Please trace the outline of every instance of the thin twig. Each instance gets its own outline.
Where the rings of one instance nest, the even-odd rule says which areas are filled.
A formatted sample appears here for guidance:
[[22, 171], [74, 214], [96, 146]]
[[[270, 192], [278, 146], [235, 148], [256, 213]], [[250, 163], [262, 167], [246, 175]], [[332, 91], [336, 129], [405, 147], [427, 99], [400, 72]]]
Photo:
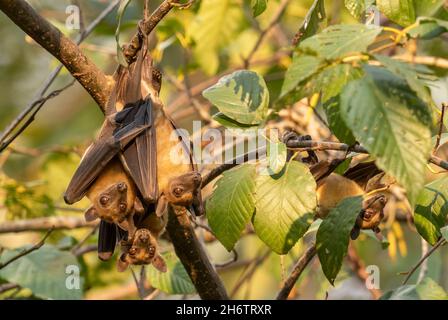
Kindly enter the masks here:
[[[27, 120], [11, 137], [2, 143], [1, 142], [0, 148], [0, 152], [1, 152], [6, 148], [25, 130], [34, 120], [37, 113], [38, 113], [45, 103], [47, 101], [57, 96], [62, 92], [73, 85], [76, 82], [73, 79], [70, 83], [60, 89], [52, 91], [52, 92], [45, 97], [42, 98], [34, 102], [36, 103], [30, 107], [35, 110], [33, 112]], [[35, 109], [33, 108], [36, 107]]]
[[244, 69], [247, 69], [254, 55], [259, 48], [267, 34], [278, 24], [286, 9], [290, 1], [291, 0], [282, 0], [272, 18], [268, 26], [263, 30], [261, 32], [254, 46], [250, 52], [244, 60]]
[[84, 217], [55, 216], [54, 216], [50, 217], [46, 217], [23, 220], [15, 221], [10, 221], [4, 222], [0, 224], [0, 234], [5, 233], [19, 232], [28, 231], [37, 231], [48, 230], [49, 228], [60, 229], [73, 229], [87, 227], [91, 227], [95, 226], [99, 222], [86, 222]]
[[[42, 98], [59, 74], [63, 66], [62, 64], [59, 64], [50, 74], [42, 87], [38, 91], [34, 100], [14, 119], [2, 133], [0, 137], [0, 144], [2, 144], [11, 133], [29, 113], [33, 111], [33, 110]], [[121, 0], [115, 0], [98, 15], [87, 27], [78, 37], [76, 44], [81, 44], [93, 31], [100, 22], [116, 8], [120, 1]], [[44, 105], [42, 104], [39, 108], [40, 108]], [[42, 102], [45, 103], [46, 101]]]
[[11, 263], [32, 252], [39, 249], [40, 248], [44, 245], [46, 240], [53, 231], [55, 229], [51, 228], [47, 232], [43, 238], [37, 243], [31, 247], [27, 249], [25, 249], [18, 254], [3, 263], [0, 263], [0, 269], [2, 269], [9, 265]]
[[160, 293], [160, 290], [158, 289], [153, 290], [149, 295], [148, 295], [143, 299], [145, 300], [152, 300], [157, 297]]
[[20, 286], [16, 284], [10, 283], [4, 283], [6, 284], [1, 284], [0, 287], [0, 294], [10, 290], [20, 288]]
[[405, 285], [414, 273], [426, 259], [430, 257], [439, 247], [445, 243], [446, 243], [446, 239], [442, 238], [434, 245], [434, 247], [429, 250], [419, 261], [410, 271], [406, 273], [407, 275], [402, 284], [403, 285]]
[[246, 281], [250, 280], [259, 266], [267, 259], [271, 252], [270, 250], [266, 250], [266, 252], [261, 256], [256, 259], [253, 263], [247, 270], [247, 271], [239, 280], [233, 289], [230, 294], [230, 297], [234, 297], [235, 295], [241, 288]]
[[98, 224], [91, 229], [84, 238], [75, 245], [72, 247], [71, 252], [75, 254], [76, 253], [77, 253], [80, 248], [84, 245], [89, 238], [95, 234], [99, 227], [99, 224]]
[[296, 264], [295, 264], [291, 273], [284, 283], [276, 298], [278, 300], [283, 300], [287, 299], [290, 293], [298, 279], [306, 267], [314, 257], [317, 252], [316, 245], [312, 244], [304, 253], [299, 259]]

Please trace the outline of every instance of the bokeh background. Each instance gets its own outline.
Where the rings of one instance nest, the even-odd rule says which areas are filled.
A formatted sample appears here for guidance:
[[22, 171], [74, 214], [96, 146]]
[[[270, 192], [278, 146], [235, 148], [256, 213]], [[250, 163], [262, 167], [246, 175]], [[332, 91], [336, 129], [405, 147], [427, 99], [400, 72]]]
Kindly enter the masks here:
[[[82, 210], [88, 207], [88, 201], [84, 200], [71, 207], [64, 205], [62, 195], [85, 149], [98, 132], [103, 116], [93, 100], [77, 83], [46, 103], [37, 115], [34, 121], [7, 150], [0, 154], [0, 222], [51, 216], [82, 216]], [[192, 120], [200, 120], [210, 125], [210, 115], [217, 111], [198, 95], [193, 102], [185, 92], [185, 86], [193, 87], [208, 80], [212, 85], [225, 71], [239, 68], [257, 40], [260, 33], [270, 22], [279, 5], [279, 1], [270, 0], [266, 11], [254, 20], [249, 1], [241, 0], [224, 1], [228, 7], [219, 9], [224, 13], [208, 16], [200, 15], [199, 5], [210, 0], [199, 1], [187, 10], [174, 10], [158, 25], [153, 40], [153, 55], [164, 76], [162, 95], [167, 111], [181, 127], [191, 130]], [[0, 132], [34, 99], [38, 90], [59, 62], [28, 37], [4, 15], [0, 12]], [[238, 262], [218, 270], [233, 298], [273, 299], [291, 265], [305, 248], [302, 239], [287, 256], [281, 257], [273, 253], [266, 254], [267, 249], [257, 237], [249, 232], [237, 244]], [[377, 265], [381, 273], [381, 288], [383, 292], [398, 287], [404, 278], [399, 273], [409, 270], [418, 260], [421, 254], [421, 241], [412, 224], [406, 220], [407, 211], [403, 209], [400, 213], [405, 218], [388, 220], [383, 232], [390, 245], [385, 248], [376, 240], [363, 234], [355, 245], [365, 265]], [[298, 30], [313, 0], [290, 1], [279, 24], [271, 30], [254, 56], [255, 63], [249, 67], [264, 76], [272, 97], [278, 95], [286, 68], [290, 62], [287, 51], [290, 47], [292, 37]], [[108, 262], [99, 261], [94, 250], [78, 256], [83, 282], [82, 299], [137, 299], [138, 295], [131, 272], [118, 273], [115, 268], [115, 258]], [[371, 299], [371, 294], [346, 262], [333, 288], [325, 278], [316, 258], [298, 281], [293, 294], [294, 298], [320, 299]], [[117, 66], [115, 37], [116, 15], [114, 10], [81, 45], [84, 52], [106, 73], [112, 74]], [[305, 103], [295, 105], [288, 111], [280, 112], [279, 126], [293, 126], [300, 132], [308, 133], [317, 139], [333, 139]], [[74, 2], [68, 1], [29, 0], [30, 4], [43, 16], [74, 39], [80, 30], [68, 30], [65, 25], [67, 6]], [[71, 230], [55, 230], [46, 243], [68, 251], [92, 231], [90, 227]], [[448, 290], [448, 252], [444, 248], [434, 253], [429, 260], [429, 276]], [[130, 2], [123, 19], [120, 40], [124, 43], [135, 33], [137, 21], [142, 17], [143, 0]], [[44, 233], [38, 232], [0, 234], [0, 247], [12, 249], [38, 242]], [[342, 0], [326, 1], [327, 24], [356, 22], [344, 7]], [[417, 46], [418, 54], [448, 57], [448, 42], [446, 36], [428, 41], [419, 41]], [[198, 229], [198, 234], [204, 241], [212, 261], [219, 264], [233, 257], [216, 241], [209, 241], [204, 230]], [[79, 0], [84, 24], [91, 22], [107, 5], [110, 1], [94, 0]], [[433, 69], [440, 78], [431, 88], [435, 102], [448, 101], [448, 80], [445, 69]], [[49, 90], [63, 88], [72, 78], [64, 68]], [[198, 298], [195, 294], [175, 295], [160, 292], [154, 299]], [[24, 289], [13, 293], [15, 298], [36, 296], [30, 290]], [[209, 30], [198, 40], [198, 31], [213, 23], [218, 30]], [[254, 271], [243, 282], [240, 276], [250, 268]], [[94, 234], [84, 245], [95, 245], [97, 238]], [[172, 251], [169, 242], [162, 242], [163, 251]], [[161, 1], [149, 1], [154, 9]], [[8, 291], [0, 296], [7, 299], [12, 293]]]

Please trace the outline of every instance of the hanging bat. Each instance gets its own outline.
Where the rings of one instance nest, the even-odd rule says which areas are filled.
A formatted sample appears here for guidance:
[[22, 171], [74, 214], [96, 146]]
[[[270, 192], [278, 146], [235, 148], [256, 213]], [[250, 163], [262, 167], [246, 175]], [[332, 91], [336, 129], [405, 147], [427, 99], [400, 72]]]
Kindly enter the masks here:
[[135, 265], [149, 264], [152, 263], [159, 271], [164, 272], [167, 270], [165, 262], [158, 252], [158, 244], [156, 239], [149, 230], [144, 228], [141, 228], [137, 230], [133, 239], [131, 247], [124, 253], [121, 254], [117, 262], [117, 270], [121, 272], [125, 271], [130, 264]]
[[131, 180], [124, 171], [119, 160], [115, 158], [109, 164], [103, 171], [92, 186], [87, 192], [87, 196], [93, 205], [85, 212], [86, 221], [92, 221], [98, 218], [106, 222], [116, 224], [122, 229], [128, 232], [129, 237], [132, 237], [136, 229], [134, 222], [134, 214], [144, 214], [144, 208], [136, 193], [135, 186]]
[[167, 214], [167, 206], [170, 204], [186, 207], [194, 206], [199, 207], [203, 204], [197, 202], [200, 201], [201, 184], [202, 180], [201, 176], [198, 172], [192, 171], [171, 179], [162, 192], [156, 208], [156, 216], [160, 217]]

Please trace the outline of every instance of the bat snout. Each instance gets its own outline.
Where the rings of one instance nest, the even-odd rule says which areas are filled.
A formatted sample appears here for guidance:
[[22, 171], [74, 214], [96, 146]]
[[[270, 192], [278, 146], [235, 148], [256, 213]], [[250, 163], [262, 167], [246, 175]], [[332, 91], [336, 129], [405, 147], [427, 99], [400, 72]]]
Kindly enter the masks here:
[[117, 184], [117, 190], [120, 192], [125, 192], [127, 190], [127, 186], [126, 183], [122, 182], [121, 182]]

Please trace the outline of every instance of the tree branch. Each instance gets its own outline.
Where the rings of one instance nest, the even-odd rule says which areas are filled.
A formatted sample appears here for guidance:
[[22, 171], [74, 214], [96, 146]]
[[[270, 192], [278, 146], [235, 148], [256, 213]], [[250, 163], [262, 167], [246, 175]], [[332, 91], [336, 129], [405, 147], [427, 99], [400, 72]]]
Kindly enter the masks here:
[[103, 110], [107, 101], [112, 82], [108, 80], [106, 76], [91, 60], [82, 53], [78, 46], [58, 29], [41, 16], [24, 0], [0, 0], [0, 10], [4, 12], [8, 17], [28, 35], [62, 63], [68, 70], [87, 91]]
[[[147, 36], [156, 26], [166, 15], [169, 11], [179, 3], [179, 0], [164, 0], [160, 5], [151, 15], [147, 20], [143, 21], [142, 30]], [[129, 43], [126, 47], [123, 52], [128, 62], [132, 62], [140, 49], [142, 45], [142, 41], [141, 37], [137, 31], [134, 35]]]
[[0, 263], [0, 269], [4, 268], [11, 263], [32, 252], [39, 249], [40, 248], [44, 245], [46, 240], [52, 232], [55, 229], [51, 228], [50, 228], [42, 239], [37, 243], [31, 247], [22, 251], [18, 254], [3, 263]]
[[403, 285], [404, 285], [408, 282], [411, 277], [415, 272], [421, 265], [424, 261], [430, 257], [440, 246], [446, 243], [446, 240], [443, 238], [441, 238], [427, 253], [423, 255], [423, 256], [419, 261], [409, 272], [405, 273], [407, 275], [402, 284]]
[[282, 287], [277, 296], [276, 300], [286, 300], [295, 284], [302, 273], [306, 267], [311, 261], [317, 253], [316, 244], [311, 245], [299, 259], [296, 264], [295, 264], [291, 273], [284, 283], [283, 287]]
[[168, 220], [167, 231], [174, 246], [176, 254], [184, 266], [192, 281], [199, 295], [202, 299], [213, 300], [227, 300], [228, 298], [224, 285], [210, 262], [204, 249], [198, 240], [193, 229], [185, 208], [169, 205], [169, 216]]
[[38, 218], [18, 221], [4, 222], [0, 224], [0, 234], [3, 233], [19, 232], [28, 231], [37, 231], [48, 230], [49, 228], [60, 229], [72, 229], [84, 227], [94, 227], [98, 222], [91, 222], [87, 223], [83, 217], [58, 217], [53, 217]]

